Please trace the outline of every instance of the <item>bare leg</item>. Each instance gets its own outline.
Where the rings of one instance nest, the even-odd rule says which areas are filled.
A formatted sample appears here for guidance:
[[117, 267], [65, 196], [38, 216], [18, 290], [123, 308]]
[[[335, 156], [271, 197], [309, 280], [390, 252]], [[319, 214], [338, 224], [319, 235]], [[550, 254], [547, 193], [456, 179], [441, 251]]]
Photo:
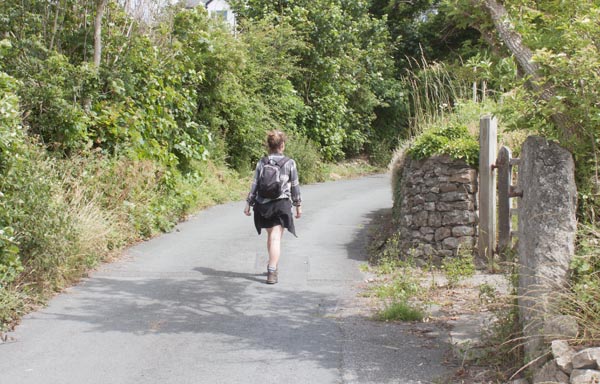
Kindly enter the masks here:
[[280, 225], [274, 227], [266, 229], [268, 235], [267, 242], [267, 246], [269, 257], [269, 266], [273, 268], [277, 268], [278, 262], [280, 257], [281, 243], [284, 228]]

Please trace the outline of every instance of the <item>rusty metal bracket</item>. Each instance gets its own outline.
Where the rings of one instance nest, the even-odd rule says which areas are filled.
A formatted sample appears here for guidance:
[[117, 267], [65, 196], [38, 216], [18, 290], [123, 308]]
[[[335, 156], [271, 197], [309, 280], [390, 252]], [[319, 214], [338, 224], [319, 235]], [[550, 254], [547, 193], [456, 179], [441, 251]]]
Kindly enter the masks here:
[[523, 191], [516, 186], [511, 185], [509, 191], [508, 196], [511, 198], [518, 197], [522, 198], [523, 196]]

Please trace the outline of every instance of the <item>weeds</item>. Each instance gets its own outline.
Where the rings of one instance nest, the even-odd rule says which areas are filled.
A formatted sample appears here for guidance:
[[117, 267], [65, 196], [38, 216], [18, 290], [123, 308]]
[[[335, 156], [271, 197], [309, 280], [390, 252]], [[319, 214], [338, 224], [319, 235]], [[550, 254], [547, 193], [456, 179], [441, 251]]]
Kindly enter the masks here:
[[420, 309], [410, 305], [407, 302], [402, 301], [398, 302], [394, 302], [390, 304], [384, 309], [380, 311], [376, 314], [376, 319], [382, 321], [422, 321], [424, 317], [424, 312]]
[[447, 288], [453, 288], [457, 286], [460, 281], [473, 276], [475, 273], [475, 267], [472, 254], [467, 251], [460, 251], [458, 256], [445, 258], [442, 262], [442, 268], [448, 281]]
[[485, 283], [484, 283], [478, 286], [479, 293], [478, 296], [480, 304], [485, 305], [495, 302], [497, 298], [496, 295], [496, 291], [494, 287], [489, 284]]
[[376, 298], [386, 306], [375, 315], [375, 319], [383, 321], [399, 320], [404, 321], [421, 321], [425, 316], [424, 311], [409, 302], [414, 300], [421, 301], [426, 300], [428, 290], [423, 287], [420, 279], [421, 273], [415, 266], [412, 258], [408, 257], [404, 260], [399, 259], [398, 240], [400, 236], [396, 233], [375, 247], [371, 241], [371, 261], [373, 265], [369, 270], [377, 276], [377, 282], [367, 290], [366, 295]]
[[524, 357], [524, 341], [519, 319], [518, 306], [514, 295], [508, 303], [497, 308], [494, 314], [496, 319], [489, 329], [485, 331], [482, 338], [483, 342], [486, 347], [486, 353], [482, 358], [480, 362], [489, 366], [504, 379], [513, 375], [523, 365]]
[[559, 294], [557, 302], [561, 313], [574, 317], [577, 321], [580, 329], [580, 333], [574, 342], [583, 344], [596, 343], [600, 342], [600, 229], [592, 226], [580, 225], [578, 235], [577, 253], [571, 264], [571, 280], [569, 286]]

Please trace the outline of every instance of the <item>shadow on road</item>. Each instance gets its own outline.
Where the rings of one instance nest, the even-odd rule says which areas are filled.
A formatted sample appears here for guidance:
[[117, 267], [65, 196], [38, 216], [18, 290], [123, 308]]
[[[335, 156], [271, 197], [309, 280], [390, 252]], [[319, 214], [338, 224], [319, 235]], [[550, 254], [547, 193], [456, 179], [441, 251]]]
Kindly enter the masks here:
[[[63, 313], [45, 313], [58, 320], [79, 323], [73, 325], [87, 332], [119, 332], [142, 336], [150, 334], [190, 334], [190, 342], [206, 340], [211, 340], [219, 345], [229, 345], [236, 350], [260, 350], [279, 351], [282, 359], [310, 360], [331, 369], [340, 367], [341, 334], [338, 325], [329, 317], [331, 309], [336, 307], [336, 300], [314, 292], [283, 289], [283, 285], [267, 286], [262, 275], [229, 272], [200, 267], [195, 269], [198, 278], [159, 278], [153, 279], [129, 278], [91, 278], [82, 285], [78, 292], [77, 305], [65, 308]], [[196, 338], [193, 334], [203, 334]]]
[[353, 260], [364, 261], [368, 261], [368, 253], [367, 248], [370, 236], [376, 231], [380, 229], [380, 224], [382, 220], [388, 220], [390, 217], [391, 207], [370, 212], [364, 216], [368, 221], [355, 235], [352, 242], [348, 243], [346, 247], [349, 258]]

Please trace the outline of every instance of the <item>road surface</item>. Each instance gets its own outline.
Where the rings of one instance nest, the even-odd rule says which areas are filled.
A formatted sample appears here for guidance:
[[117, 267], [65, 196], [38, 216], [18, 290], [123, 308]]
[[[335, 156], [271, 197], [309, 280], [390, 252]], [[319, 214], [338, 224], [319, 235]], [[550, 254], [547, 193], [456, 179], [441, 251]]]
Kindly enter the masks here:
[[432, 325], [412, 325], [376, 322], [369, 319], [357, 303], [358, 285], [365, 279], [358, 267], [365, 259], [366, 226], [383, 211], [391, 207], [391, 189], [387, 175], [377, 175], [363, 178], [302, 187], [304, 217], [296, 222], [298, 238], [284, 234], [278, 285], [265, 285], [266, 235], [257, 236], [252, 219], [243, 215], [243, 201], [210, 208], [178, 226], [173, 232], [128, 249], [120, 261], [103, 266], [78, 285], [55, 297], [46, 308], [26, 316], [10, 337], [10, 341], [0, 345], [0, 383], [5, 384], [139, 384], [294, 383], [440, 383], [450, 369], [442, 363], [448, 352], [444, 332]]

